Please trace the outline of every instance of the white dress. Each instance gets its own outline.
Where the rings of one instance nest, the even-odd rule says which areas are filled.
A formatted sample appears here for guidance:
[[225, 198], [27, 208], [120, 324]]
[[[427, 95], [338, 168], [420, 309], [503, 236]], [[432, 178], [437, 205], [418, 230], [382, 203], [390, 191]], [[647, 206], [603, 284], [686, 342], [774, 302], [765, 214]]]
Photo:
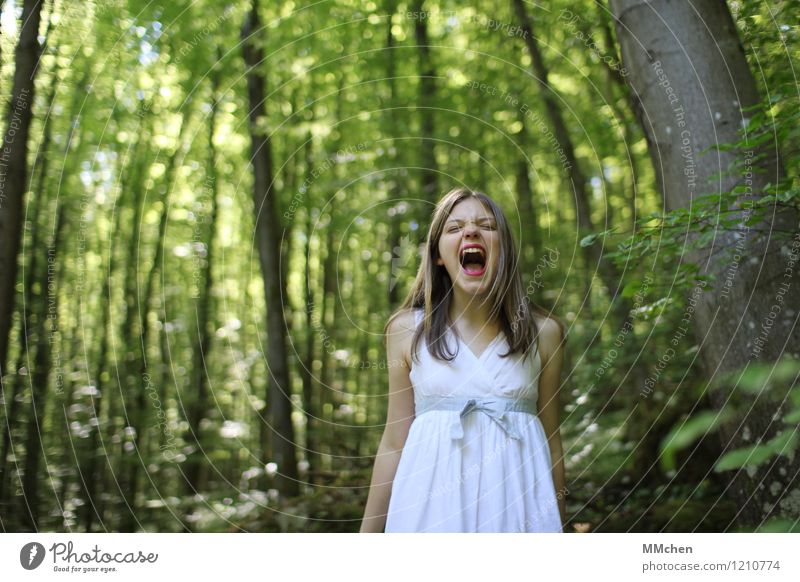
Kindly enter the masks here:
[[[537, 349], [533, 360], [518, 353], [505, 358], [498, 357], [509, 349], [502, 331], [477, 358], [463, 342], [457, 342], [457, 356], [450, 362], [434, 359], [428, 351], [424, 335], [419, 342], [419, 362], [412, 362], [410, 377], [413, 385], [416, 413], [403, 449], [392, 488], [385, 530], [389, 532], [562, 532], [553, 478], [550, 453], [542, 424], [535, 412], [541, 360]], [[450, 331], [448, 338], [451, 352], [456, 335]], [[421, 323], [423, 309], [416, 309], [417, 326]]]

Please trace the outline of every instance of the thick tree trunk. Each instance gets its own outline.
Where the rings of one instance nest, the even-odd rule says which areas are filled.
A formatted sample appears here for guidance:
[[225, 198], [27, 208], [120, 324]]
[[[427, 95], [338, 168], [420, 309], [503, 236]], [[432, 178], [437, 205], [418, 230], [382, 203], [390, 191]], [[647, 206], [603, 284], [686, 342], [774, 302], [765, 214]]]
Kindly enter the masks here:
[[[42, 242], [42, 235], [47, 231], [41, 224], [41, 213], [48, 206], [49, 198], [46, 194], [45, 181], [49, 165], [49, 152], [52, 130], [51, 114], [45, 117], [42, 140], [39, 149], [42, 153], [38, 162], [38, 177], [35, 191], [38, 195], [31, 201], [33, 219], [29, 263], [27, 267], [27, 277], [23, 276], [24, 280], [23, 295], [23, 304], [19, 311], [24, 324], [19, 327], [18, 343], [20, 350], [15, 371], [22, 369], [25, 365], [29, 342], [25, 332], [35, 329], [39, 318], [45, 317], [46, 303], [41, 297], [42, 289], [36, 299], [41, 299], [41, 303], [35, 300], [34, 283], [38, 281], [38, 260], [41, 254], [37, 252]], [[25, 378], [16, 373], [15, 378], [0, 389], [13, 386], [10, 399], [6, 399], [8, 413], [2, 424], [2, 443], [0, 443], [0, 507], [4, 506], [6, 477], [6, 461], [10, 445], [12, 428], [16, 425], [18, 408], [17, 395]], [[56, 68], [53, 73], [46, 102], [52, 111], [58, 77]], [[40, 309], [37, 314], [33, 307], [38, 305]]]
[[256, 241], [265, 288], [268, 345], [267, 361], [269, 374], [267, 399], [272, 435], [271, 455], [265, 456], [264, 463], [277, 463], [276, 490], [287, 496], [296, 496], [299, 491], [297, 477], [296, 446], [292, 421], [291, 385], [288, 368], [283, 307], [284, 297], [280, 268], [280, 222], [274, 188], [270, 138], [265, 134], [265, 128], [259, 126], [260, 119], [265, 119], [266, 81], [258, 67], [263, 67], [264, 55], [261, 43], [263, 32], [258, 14], [258, 0], [253, 0], [242, 29], [243, 56], [245, 61], [249, 104], [249, 118], [254, 176], [254, 210], [256, 214]]
[[24, 0], [20, 33], [16, 50], [14, 79], [7, 115], [7, 124], [0, 155], [0, 383], [6, 370], [9, 335], [11, 330], [15, 299], [15, 290], [18, 266], [17, 262], [23, 221], [23, 199], [27, 184], [28, 138], [31, 124], [36, 75], [41, 49], [38, 38], [43, 0]]
[[[697, 195], [729, 191], [736, 185], [749, 187], [740, 202], [760, 197], [767, 182], [775, 183], [782, 173], [776, 152], [767, 147], [700, 154], [706, 148], [739, 140], [739, 132], [749, 114], [741, 110], [759, 102], [758, 92], [728, 7], [723, 0], [666, 1], [611, 0], [630, 85], [638, 102], [637, 112], [648, 139], [652, 161], [668, 209], [689, 208]], [[736, 369], [755, 359], [774, 361], [784, 354], [799, 354], [800, 338], [797, 317], [800, 312], [800, 293], [781, 287], [798, 284], [795, 271], [787, 265], [787, 243], [760, 240], [745, 224], [747, 210], [741, 210], [742, 226], [734, 230], [718, 229], [712, 248], [687, 254], [685, 259], [698, 265], [702, 274], [712, 275], [717, 279], [698, 295], [694, 331], [708, 378]], [[800, 456], [796, 454], [792, 463], [781, 457], [750, 476], [741, 470], [734, 476], [732, 491], [740, 506], [739, 521], [752, 526], [781, 510], [781, 501], [789, 498], [796, 487]], [[779, 406], [756, 400], [743, 422], [725, 426], [721, 434], [729, 450], [771, 437], [781, 425]], [[784, 211], [754, 229], [797, 231], [797, 213]], [[737, 160], [752, 160], [751, 173], [717, 176]], [[736, 246], [744, 260], [732, 263], [722, 253]], [[711, 395], [716, 406], [722, 407], [730, 394], [719, 390]], [[782, 314], [773, 320], [775, 305]]]

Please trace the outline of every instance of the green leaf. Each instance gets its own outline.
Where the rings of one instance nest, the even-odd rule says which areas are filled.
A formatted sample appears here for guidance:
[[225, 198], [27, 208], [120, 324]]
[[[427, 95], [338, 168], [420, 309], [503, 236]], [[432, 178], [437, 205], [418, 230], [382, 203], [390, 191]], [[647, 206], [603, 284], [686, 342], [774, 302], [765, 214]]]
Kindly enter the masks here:
[[772, 369], [771, 365], [760, 363], [755, 363], [733, 373], [727, 377], [729, 381], [734, 383], [737, 387], [754, 394], [760, 393], [765, 388], [768, 383], [768, 379]]
[[715, 429], [732, 415], [727, 409], [721, 411], [704, 411], [675, 426], [661, 443], [660, 461], [665, 470], [675, 469], [675, 454], [690, 445], [700, 437]]
[[794, 382], [800, 373], [800, 360], [792, 357], [784, 357], [775, 364], [773, 376], [776, 382], [785, 383]]
[[624, 287], [622, 291], [622, 296], [627, 298], [634, 297], [636, 294], [642, 288], [642, 284], [640, 281], [630, 280]]
[[782, 418], [785, 423], [800, 423], [800, 408], [793, 410], [788, 413]]
[[715, 471], [719, 472], [728, 470], [737, 469], [746, 466], [757, 466], [767, 461], [776, 454], [789, 455], [797, 446], [799, 437], [797, 430], [790, 430], [786, 429], [768, 442], [734, 450], [722, 456], [715, 465]]
[[757, 532], [764, 533], [800, 533], [800, 522], [779, 517], [768, 521], [758, 528]]
[[592, 245], [601, 235], [598, 233], [594, 234], [591, 234], [583, 238], [580, 242], [580, 247], [587, 247]]
[[790, 357], [786, 357], [774, 363], [764, 362], [750, 363], [745, 367], [726, 374], [720, 378], [719, 384], [724, 385], [732, 384], [752, 394], [758, 394], [767, 390], [773, 386], [784, 386], [793, 382], [800, 372], [800, 360]]

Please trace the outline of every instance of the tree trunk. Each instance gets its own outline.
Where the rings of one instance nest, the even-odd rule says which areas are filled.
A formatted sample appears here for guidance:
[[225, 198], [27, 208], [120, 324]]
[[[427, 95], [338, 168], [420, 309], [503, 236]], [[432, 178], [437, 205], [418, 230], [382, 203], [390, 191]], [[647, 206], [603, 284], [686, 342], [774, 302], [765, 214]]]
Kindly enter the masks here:
[[518, 145], [521, 151], [517, 153], [516, 172], [516, 191], [520, 222], [521, 226], [519, 271], [522, 273], [523, 285], [526, 290], [535, 270], [536, 260], [536, 255], [544, 252], [541, 248], [541, 236], [538, 223], [538, 215], [534, 208], [533, 191], [531, 184], [529, 172], [530, 161], [527, 156], [528, 146], [527, 128], [524, 114], [519, 111], [518, 120], [522, 124], [518, 137]]
[[[32, 234], [30, 258], [27, 270], [28, 276], [24, 277], [23, 296], [23, 305], [20, 310], [20, 317], [23, 322], [18, 333], [20, 352], [17, 357], [16, 373], [25, 366], [29, 343], [25, 332], [35, 329], [39, 318], [45, 317], [46, 303], [42, 297], [43, 289], [40, 288], [37, 299], [41, 299], [41, 304], [35, 299], [34, 284], [38, 280], [38, 250], [42, 243], [41, 236], [46, 230], [41, 224], [41, 215], [49, 203], [49, 198], [46, 194], [45, 183], [49, 166], [49, 152], [52, 130], [52, 106], [54, 102], [58, 78], [57, 66], [53, 72], [46, 102], [49, 106], [49, 111], [43, 123], [43, 135], [39, 150], [41, 154], [38, 163], [38, 177], [35, 191], [37, 194], [32, 201]], [[17, 373], [12, 381], [8, 382], [7, 386], [13, 386], [10, 399], [4, 402], [11, 404], [3, 423], [2, 438], [0, 445], [0, 506], [4, 505], [6, 477], [7, 477], [6, 462], [11, 440], [11, 428], [16, 425], [18, 408], [17, 395], [24, 378]], [[33, 308], [37, 305], [41, 308], [37, 315]]]
[[[96, 421], [82, 455], [78, 460], [80, 473], [83, 477], [80, 481], [84, 504], [80, 512], [80, 521], [85, 532], [91, 532], [96, 518], [102, 524], [104, 504], [98, 499], [97, 492], [105, 490], [106, 476], [105, 465], [112, 461], [98, 449], [104, 427], [108, 436], [106, 440], [111, 443], [113, 426], [111, 412], [111, 386], [106, 388], [105, 379], [109, 349], [113, 332], [109, 325], [111, 318], [111, 293], [112, 283], [117, 267], [116, 249], [121, 229], [123, 210], [128, 203], [128, 192], [132, 194], [140, 191], [144, 162], [139, 160], [140, 153], [149, 137], [146, 122], [149, 118], [149, 108], [140, 110], [136, 131], [137, 139], [128, 157], [129, 161], [120, 180], [119, 194], [115, 202], [114, 225], [108, 241], [108, 259], [100, 295], [100, 323], [98, 327], [100, 343], [95, 360], [96, 370], [93, 375], [94, 389], [91, 399], [92, 414]], [[134, 198], [133, 204], [140, 204], [139, 198]], [[125, 325], [132, 325], [132, 318]]]
[[14, 79], [7, 115], [7, 124], [0, 155], [0, 383], [6, 369], [9, 335], [11, 330], [18, 268], [18, 256], [23, 219], [23, 200], [27, 185], [28, 136], [32, 119], [32, 110], [35, 87], [35, 77], [41, 52], [38, 36], [43, 2], [39, 0], [24, 0], [19, 38], [16, 50]]
[[[405, 211], [408, 202], [403, 200], [400, 185], [400, 173], [397, 169], [402, 148], [398, 148], [393, 140], [387, 152], [387, 159], [392, 168], [391, 174], [387, 174], [387, 205], [389, 226], [388, 249], [391, 260], [387, 262], [387, 292], [389, 311], [393, 310], [401, 300], [400, 293], [401, 287], [398, 266], [402, 257], [401, 238], [401, 211]], [[383, 105], [388, 123], [384, 125], [386, 134], [392, 136], [398, 127], [397, 118], [397, 91], [395, 50], [396, 42], [392, 29], [394, 15], [397, 9], [397, 0], [385, 0], [386, 24], [386, 40], [385, 45], [387, 96]]]
[[52, 351], [53, 335], [58, 331], [58, 318], [57, 285], [55, 274], [56, 259], [64, 224], [64, 214], [65, 204], [60, 204], [53, 225], [53, 236], [45, 251], [47, 267], [42, 269], [40, 283], [41, 294], [40, 299], [46, 306], [41, 312], [37, 328], [37, 346], [31, 378], [31, 416], [28, 420], [28, 433], [26, 444], [25, 475], [23, 481], [23, 514], [27, 521], [27, 526], [34, 531], [38, 531], [41, 511], [39, 505], [39, 470], [40, 456], [45, 450], [44, 431], [47, 401], [48, 397], [47, 388], [48, 380], [52, 366]]
[[[144, 443], [149, 436], [147, 418], [150, 414], [148, 391], [153, 389], [148, 371], [147, 351], [150, 333], [148, 316], [154, 309], [155, 283], [163, 268], [163, 252], [169, 215], [171, 193], [177, 178], [178, 162], [182, 158], [184, 133], [188, 127], [190, 114], [186, 112], [181, 120], [176, 143], [176, 147], [168, 159], [164, 175], [164, 189], [158, 230], [156, 236], [151, 269], [147, 277], [141, 302], [142, 307], [136, 313], [140, 335], [136, 339], [135, 362], [129, 369], [129, 397], [125, 404], [128, 422], [126, 428], [129, 432], [129, 440], [123, 439], [123, 465], [126, 469], [123, 474], [124, 488], [123, 492], [128, 510], [123, 514], [121, 532], [134, 532], [140, 525], [137, 514], [141, 482], [140, 478], [144, 462], [142, 451], [146, 450]], [[138, 273], [139, 262], [135, 261], [130, 265], [134, 273]], [[126, 449], [124, 443], [131, 443], [132, 447]], [[139, 229], [133, 239], [138, 239]], [[134, 295], [139, 306], [138, 295]]]
[[209, 402], [208, 386], [209, 382], [208, 358], [212, 342], [214, 326], [212, 308], [214, 283], [213, 274], [214, 242], [216, 238], [218, 213], [218, 193], [217, 156], [214, 141], [218, 109], [219, 72], [216, 67], [209, 73], [211, 84], [211, 110], [209, 114], [208, 143], [209, 152], [208, 173], [204, 190], [210, 198], [211, 210], [205, 245], [204, 270], [202, 279], [203, 287], [197, 289], [196, 322], [196, 334], [194, 348], [194, 359], [192, 371], [192, 386], [196, 386], [196, 393], [192, 397], [188, 415], [189, 433], [185, 438], [188, 443], [195, 441], [197, 449], [186, 459], [186, 481], [190, 493], [198, 492], [203, 488], [207, 477], [206, 454], [204, 450], [204, 441], [200, 425], [202, 420], [208, 416]]
[[414, 0], [411, 10], [419, 15], [415, 20], [415, 39], [417, 43], [419, 84], [418, 106], [420, 111], [420, 115], [421, 191], [423, 200], [418, 221], [419, 227], [417, 231], [420, 242], [427, 236], [427, 232], [433, 207], [439, 199], [438, 182], [438, 168], [435, 156], [435, 113], [433, 108], [436, 95], [436, 71], [430, 55], [427, 21], [427, 14], [424, 10], [424, 0]]
[[[748, 114], [741, 110], [761, 101], [728, 7], [723, 0], [693, 0], [689, 2], [612, 0], [611, 4], [632, 91], [638, 100], [637, 113], [648, 140], [653, 165], [668, 209], [690, 208], [696, 195], [729, 191], [751, 179], [752, 192], [740, 196], [739, 203], [761, 196], [767, 183], [775, 183], [782, 173], [776, 150], [763, 149], [722, 151], [701, 155], [704, 149], [739, 140], [739, 130]], [[778, 285], [790, 284], [794, 271], [786, 279], [786, 243], [760, 240], [745, 226], [746, 210], [741, 210], [741, 227], [730, 231], [718, 227], [712, 248], [686, 254], [685, 259], [700, 266], [700, 274], [717, 278], [698, 297], [694, 330], [708, 378], [736, 369], [755, 359], [773, 362], [785, 353], [798, 354], [800, 339], [796, 318], [800, 310], [800, 292], [783, 293]], [[800, 454], [791, 463], [781, 456], [749, 477], [743, 470], [734, 475], [732, 491], [740, 507], [739, 521], [752, 526], [779, 512], [779, 503], [796, 489]], [[721, 432], [724, 445], [732, 450], [771, 437], [780, 426], [780, 407], [757, 399], [743, 421], [726, 425]], [[797, 213], [785, 211], [757, 227], [797, 232]], [[776, 304], [780, 307], [782, 298], [782, 317], [776, 318], [761, 349], [754, 344]], [[746, 176], [735, 173], [717, 177], [735, 161], [752, 157], [752, 172]], [[737, 245], [746, 260], [732, 265], [721, 252]], [[722, 407], [730, 395], [728, 390], [711, 393], [715, 406]]]
[[[314, 308], [314, 293], [313, 284], [314, 278], [311, 272], [311, 243], [315, 228], [312, 213], [313, 209], [308, 188], [305, 193], [309, 201], [306, 206], [305, 235], [305, 245], [304, 249], [305, 267], [304, 272], [305, 346], [301, 369], [303, 392], [303, 404], [306, 418], [305, 437], [306, 458], [308, 465], [308, 480], [312, 485], [320, 465], [320, 457], [316, 438], [318, 430], [318, 417], [319, 411], [315, 404], [315, 393], [319, 393], [319, 385], [313, 372], [313, 366], [315, 350], [315, 334], [313, 318]], [[313, 135], [309, 132], [305, 146], [305, 170], [307, 178], [310, 182], [313, 165]]]
[[[567, 173], [575, 202], [576, 217], [579, 234], [581, 238], [595, 231], [591, 216], [590, 198], [586, 186], [587, 182], [575, 153], [575, 148], [549, 80], [549, 72], [545, 63], [531, 25], [523, 0], [512, 0], [516, 14], [531, 60], [532, 71], [541, 88], [541, 96], [544, 102], [546, 112], [558, 149], [564, 160], [564, 169]], [[630, 310], [630, 302], [618, 295], [620, 288], [620, 276], [613, 264], [606, 260], [602, 260], [602, 250], [600, 245], [594, 244], [585, 248], [584, 254], [587, 272], [596, 271], [607, 289], [616, 327], [622, 328]], [[586, 289], [585, 297], [591, 297], [590, 289]]]
[[271, 454], [265, 456], [264, 463], [277, 463], [276, 489], [285, 496], [296, 496], [299, 491], [297, 477], [296, 446], [292, 421], [291, 383], [289, 378], [283, 307], [285, 281], [281, 281], [280, 262], [280, 222], [274, 188], [270, 138], [266, 134], [266, 129], [259, 126], [259, 121], [266, 118], [266, 79], [259, 69], [264, 63], [264, 52], [261, 44], [264, 34], [258, 14], [258, 0], [253, 0], [242, 28], [243, 57], [245, 61], [249, 104], [249, 119], [254, 177], [254, 201], [256, 240], [264, 282], [267, 311], [267, 362], [269, 374], [267, 400], [272, 433]]
[[[315, 332], [321, 334], [321, 362], [319, 400], [318, 405], [321, 426], [330, 427], [334, 421], [332, 413], [334, 362], [332, 352], [336, 349], [338, 334], [335, 327], [338, 283], [336, 269], [336, 256], [335, 249], [339, 248], [336, 236], [337, 228], [336, 219], [337, 201], [336, 196], [331, 196], [328, 206], [329, 219], [326, 226], [325, 249], [325, 257], [322, 263], [322, 291], [320, 299], [321, 307], [319, 313], [318, 328]], [[326, 462], [331, 461], [332, 442], [326, 439], [320, 441], [320, 452], [325, 454], [321, 459]], [[319, 466], [320, 470], [327, 467]]]
[[[603, 59], [607, 82], [604, 88], [604, 97], [612, 111], [623, 132], [623, 138], [626, 148], [637, 141], [640, 134], [637, 130], [636, 121], [630, 116], [637, 108], [635, 99], [632, 95], [619, 66], [611, 64], [621, 63], [616, 47], [609, 22], [609, 16], [603, 4], [598, 0], [595, 4], [599, 25], [602, 31], [607, 53]], [[638, 192], [639, 177], [639, 156], [627, 155], [630, 166], [630, 181], [628, 185], [630, 189], [630, 194], [628, 201], [630, 208], [631, 220], [630, 231], [634, 231], [636, 227], [637, 211], [636, 202], [640, 196]], [[630, 108], [626, 109], [619, 107], [614, 89], [615, 87], [619, 88], [623, 93]], [[606, 62], [606, 56], [611, 57], [611, 63]], [[585, 36], [589, 37], [589, 31], [584, 31]]]

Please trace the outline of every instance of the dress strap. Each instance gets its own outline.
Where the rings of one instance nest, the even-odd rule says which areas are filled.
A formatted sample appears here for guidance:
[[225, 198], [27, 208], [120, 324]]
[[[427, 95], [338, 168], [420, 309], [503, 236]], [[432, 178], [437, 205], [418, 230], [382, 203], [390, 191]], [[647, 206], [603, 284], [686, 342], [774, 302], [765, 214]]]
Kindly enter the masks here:
[[451, 426], [450, 435], [452, 439], [461, 439], [464, 433], [462, 421], [463, 417], [474, 411], [482, 412], [486, 414], [503, 429], [508, 436], [518, 440], [522, 438], [515, 426], [510, 422], [505, 412], [524, 412], [535, 416], [537, 412], [535, 402], [530, 399], [519, 399], [496, 397], [477, 397], [473, 398], [453, 397], [418, 396], [415, 401], [415, 412], [417, 416], [432, 410], [440, 410], [459, 411], [460, 413]]

